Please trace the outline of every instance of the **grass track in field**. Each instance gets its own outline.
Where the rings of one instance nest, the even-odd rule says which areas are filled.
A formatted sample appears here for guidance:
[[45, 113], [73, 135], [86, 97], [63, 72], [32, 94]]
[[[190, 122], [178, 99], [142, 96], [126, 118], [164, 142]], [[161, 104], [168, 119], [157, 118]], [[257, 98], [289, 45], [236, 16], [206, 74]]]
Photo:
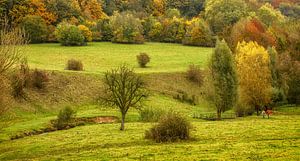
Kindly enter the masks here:
[[[104, 72], [112, 68], [120, 65], [124, 63], [128, 64], [133, 67], [135, 67], [137, 72], [144, 72], [148, 73], [155, 72], [166, 72], [185, 71], [190, 64], [196, 64], [205, 67], [209, 56], [212, 52], [212, 48], [194, 47], [184, 46], [180, 44], [154, 43], [146, 43], [141, 45], [127, 44], [115, 44], [108, 42], [95, 42], [88, 45], [89, 46], [77, 47], [68, 47], [60, 46], [60, 44], [37, 44], [29, 45], [27, 57], [31, 68], [37, 68], [49, 70], [57, 70], [61, 71], [65, 68], [67, 60], [72, 58], [82, 60], [86, 72], [91, 73], [95, 73]], [[142, 52], [146, 52], [152, 58], [148, 68], [143, 69], [138, 67], [138, 65], [135, 56]]]

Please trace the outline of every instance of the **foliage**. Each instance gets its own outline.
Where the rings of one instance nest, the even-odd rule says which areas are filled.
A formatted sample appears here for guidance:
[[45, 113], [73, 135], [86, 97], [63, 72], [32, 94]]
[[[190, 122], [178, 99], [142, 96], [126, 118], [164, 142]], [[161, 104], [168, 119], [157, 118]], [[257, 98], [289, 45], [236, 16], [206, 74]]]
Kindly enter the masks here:
[[151, 58], [149, 57], [147, 53], [139, 53], [141, 54], [137, 55], [137, 59], [138, 63], [140, 66], [140, 67], [145, 68], [148, 63], [149, 63]]
[[45, 89], [47, 85], [47, 83], [49, 80], [48, 76], [46, 72], [41, 70], [35, 69], [32, 74], [31, 78], [31, 82], [32, 86], [36, 88], [42, 90], [40, 89]]
[[58, 129], [60, 130], [63, 129], [67, 128], [67, 127], [72, 121], [75, 117], [76, 112], [70, 107], [68, 106], [58, 112], [60, 113], [58, 114], [57, 119], [54, 126]]
[[148, 33], [148, 38], [152, 41], [158, 41], [158, 42], [160, 41], [163, 28], [162, 24], [159, 21], [155, 20], [154, 21], [154, 22], [150, 24], [150, 29]]
[[92, 33], [89, 28], [83, 25], [79, 25], [78, 27], [85, 39], [85, 42], [91, 42], [93, 38], [92, 35], [93, 37]]
[[179, 10], [174, 8], [171, 8], [167, 10], [165, 16], [167, 18], [171, 18], [175, 17], [180, 18], [181, 16], [180, 11]]
[[237, 22], [241, 18], [247, 15], [247, 10], [246, 3], [242, 0], [206, 0], [205, 13], [206, 20], [208, 21], [213, 31], [217, 33], [222, 32], [225, 27], [228, 26], [232, 25]]
[[154, 125], [150, 130], [146, 131], [145, 136], [146, 139], [150, 139], [155, 141], [158, 142], [174, 142], [180, 140], [186, 140], [190, 138], [190, 133], [191, 125], [189, 121], [185, 118], [179, 114], [174, 112], [169, 112], [159, 120], [158, 124]]
[[269, 47], [267, 50], [269, 55], [270, 61], [270, 65], [269, 65], [271, 73], [272, 79], [272, 86], [275, 87], [279, 87], [279, 79], [280, 75], [279, 77], [278, 62], [278, 54], [275, 48], [273, 47]]
[[265, 4], [258, 9], [257, 15], [262, 22], [268, 26], [270, 26], [274, 23], [278, 23], [284, 21], [284, 17], [281, 13], [280, 11], [274, 9], [272, 5], [268, 3]]
[[101, 40], [104, 41], [111, 41], [111, 40], [113, 36], [113, 33], [111, 25], [110, 27], [109, 19], [107, 18], [103, 19], [102, 19], [98, 21], [97, 20], [97, 25], [96, 27], [99, 32], [100, 32], [101, 36]]
[[31, 15], [24, 17], [21, 23], [21, 25], [25, 30], [27, 36], [28, 36], [31, 43], [41, 43], [46, 41], [47, 40], [48, 32], [47, 24], [46, 24], [45, 20], [38, 16], [29, 16]]
[[265, 48], [276, 45], [276, 39], [271, 32], [268, 31], [264, 25], [258, 19], [254, 18], [245, 18], [247, 19], [242, 19], [234, 25], [231, 31], [231, 33], [229, 43], [232, 50], [235, 50], [236, 46], [237, 46], [238, 42], [247, 41], [245, 42], [253, 41], [257, 42], [260, 45], [264, 46]]
[[67, 63], [67, 67], [66, 68], [67, 70], [82, 71], [83, 69], [83, 65], [81, 61], [80, 60], [70, 59], [69, 59]]
[[129, 109], [129, 108], [134, 107], [138, 108], [138, 104], [142, 103], [141, 102], [146, 96], [144, 83], [141, 77], [135, 74], [133, 70], [128, 68], [127, 66], [123, 65], [116, 69], [112, 69], [111, 71], [106, 72], [104, 78], [105, 92], [105, 96], [101, 98], [102, 102], [113, 106], [117, 106], [119, 109], [122, 115], [122, 119], [121, 126], [120, 130], [124, 130], [125, 117]]
[[184, 20], [181, 18], [174, 17], [170, 19], [169, 18], [163, 19], [161, 23], [162, 27], [162, 32], [161, 30], [160, 34], [161, 32], [160, 37], [161, 42], [179, 43], [181, 43], [185, 33], [185, 27]]
[[139, 19], [134, 17], [133, 14], [129, 13], [121, 13], [115, 12], [113, 16], [112, 16], [110, 20], [110, 24], [112, 28], [113, 33], [112, 42], [121, 43], [134, 43], [139, 44], [144, 43], [144, 38], [142, 34], [143, 32], [143, 28], [140, 20]]
[[25, 54], [25, 50], [24, 46], [27, 44], [27, 40], [25, 38], [25, 32], [19, 28], [13, 28], [11, 29], [8, 23], [5, 19], [2, 25], [2, 29], [0, 31], [0, 75], [4, 73], [10, 69], [15, 65], [22, 60]]
[[276, 49], [279, 53], [283, 53], [287, 52], [291, 56], [292, 60], [295, 60], [300, 61], [300, 41], [299, 43], [300, 37], [300, 21], [298, 20], [292, 20], [281, 24], [277, 24], [272, 26], [271, 30], [273, 34], [276, 38], [277, 43], [276, 45]]
[[188, 79], [191, 81], [196, 83], [200, 85], [200, 87], [203, 83], [203, 77], [204, 79], [203, 73], [199, 66], [197, 66], [193, 64], [189, 66], [189, 69], [188, 69], [186, 74]]
[[183, 44], [188, 45], [201, 46], [210, 47], [214, 46], [214, 39], [213, 41], [212, 33], [208, 25], [202, 20], [197, 18], [193, 18], [192, 20], [187, 22], [186, 32], [184, 37], [182, 41]]
[[255, 107], [258, 115], [259, 107], [269, 104], [271, 100], [271, 91], [272, 87], [271, 80], [272, 78], [269, 66], [270, 64], [270, 60], [268, 52], [263, 47], [259, 45], [255, 42], [250, 41], [249, 43], [243, 42], [238, 44], [236, 51], [236, 59], [239, 82], [240, 100], [253, 108]]
[[166, 0], [153, 0], [153, 15], [156, 16], [161, 16], [165, 13], [166, 9]]
[[46, 8], [47, 10], [55, 15], [56, 15], [57, 19], [55, 23], [56, 24], [58, 24], [64, 21], [65, 20], [78, 19], [80, 16], [80, 9], [77, 5], [76, 7], [76, 1], [70, 0], [48, 0], [46, 1], [45, 2]]
[[34, 10], [34, 14], [33, 12], [32, 15], [39, 16], [43, 18], [47, 25], [54, 24], [57, 20], [57, 15], [53, 13], [48, 10], [47, 10], [46, 6], [47, 7], [44, 0], [31, 0], [30, 3], [30, 7]]
[[300, 103], [300, 85], [299, 87], [300, 81], [300, 62], [298, 61], [294, 61], [290, 70], [290, 77], [288, 83], [289, 88], [287, 98], [288, 102], [291, 103], [299, 105]]
[[103, 12], [102, 7], [102, 5], [100, 1], [96, 0], [77, 0], [78, 4], [81, 10], [81, 12], [85, 18], [93, 20], [96, 20], [105, 18], [107, 15]]
[[282, 3], [281, 3], [279, 7], [279, 9], [283, 15], [284, 15], [288, 17], [294, 18], [295, 19], [299, 19], [300, 17], [300, 4], [296, 5], [298, 4]]
[[80, 29], [76, 26], [65, 23], [62, 23], [58, 25], [55, 31], [56, 38], [57, 38], [60, 43], [64, 46], [80, 46], [85, 45], [85, 38], [83, 34]]
[[212, 81], [212, 85], [213, 89], [210, 89], [213, 91], [211, 96], [210, 96], [213, 100], [207, 99], [213, 103], [216, 109], [218, 119], [221, 119], [221, 114], [230, 109], [234, 106], [237, 99], [238, 94], [237, 91], [237, 83], [238, 85], [237, 75], [234, 63], [234, 59], [232, 58], [232, 54], [230, 49], [224, 40], [220, 42], [217, 42], [216, 47], [212, 55], [209, 66], [209, 73]]

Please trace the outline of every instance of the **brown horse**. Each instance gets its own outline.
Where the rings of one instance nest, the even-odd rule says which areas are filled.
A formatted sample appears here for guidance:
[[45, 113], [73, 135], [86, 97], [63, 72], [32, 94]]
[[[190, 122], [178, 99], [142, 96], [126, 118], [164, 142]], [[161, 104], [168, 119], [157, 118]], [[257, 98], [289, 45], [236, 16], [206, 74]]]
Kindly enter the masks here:
[[267, 117], [268, 115], [268, 120], [269, 118], [269, 116], [272, 115], [272, 110], [263, 110], [262, 113], [264, 119], [266, 115]]

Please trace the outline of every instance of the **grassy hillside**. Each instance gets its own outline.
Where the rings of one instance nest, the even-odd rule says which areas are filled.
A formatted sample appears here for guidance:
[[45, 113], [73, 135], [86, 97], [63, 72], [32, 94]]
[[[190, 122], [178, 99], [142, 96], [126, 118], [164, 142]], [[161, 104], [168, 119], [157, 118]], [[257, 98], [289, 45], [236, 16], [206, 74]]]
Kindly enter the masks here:
[[86, 72], [91, 73], [95, 73], [104, 72], [123, 63], [126, 63], [133, 67], [137, 67], [136, 55], [142, 52], [146, 53], [151, 57], [151, 61], [149, 64], [149, 68], [144, 69], [138, 68], [135, 70], [138, 72], [164, 72], [185, 71], [190, 64], [196, 64], [205, 67], [208, 57], [211, 54], [212, 48], [193, 47], [183, 46], [179, 44], [148, 43], [141, 45], [135, 45], [115, 44], [108, 42], [103, 42], [101, 43], [91, 43], [87, 46], [79, 47], [68, 47], [60, 46], [60, 44], [40, 44], [30, 45], [28, 48], [28, 60], [31, 67], [49, 70], [54, 70], [63, 71], [66, 65], [67, 60], [72, 58], [82, 60]]
[[[15, 106], [5, 115], [0, 117], [0, 160], [282, 160], [295, 161], [300, 159], [300, 138], [299, 134], [300, 114], [300, 107], [284, 107], [276, 108], [270, 119], [265, 119], [255, 116], [217, 121], [206, 121], [193, 118], [194, 114], [201, 114], [214, 113], [214, 109], [201, 98], [201, 92], [198, 85], [187, 80], [185, 72], [189, 64], [194, 63], [205, 67], [212, 48], [189, 47], [173, 44], [147, 43], [143, 45], [125, 45], [106, 43], [93, 43], [89, 46], [83, 47], [63, 47], [58, 44], [50, 44], [30, 45], [28, 51], [29, 67], [47, 70], [49, 81], [45, 90], [39, 90], [31, 88], [26, 88], [27, 100], [19, 100], [15, 102]], [[191, 133], [192, 139], [186, 142], [169, 143], [161, 144], [144, 139], [144, 134], [154, 123], [145, 123], [140, 120], [139, 110], [130, 109], [126, 118], [125, 131], [119, 131], [120, 123], [104, 124], [89, 124], [66, 130], [58, 131], [11, 140], [14, 136], [32, 131], [37, 131], [48, 126], [51, 120], [55, 119], [59, 110], [68, 105], [77, 111], [76, 117], [114, 116], [120, 118], [120, 113], [117, 108], [106, 107], [97, 103], [98, 95], [102, 92], [102, 72], [118, 65], [125, 62], [132, 66], [143, 77], [150, 92], [150, 96], [145, 103], [145, 107], [151, 107], [160, 109], [177, 111], [184, 115], [192, 122], [193, 128]], [[66, 61], [71, 58], [81, 59], [86, 67], [84, 72], [68, 72], [64, 70]], [[149, 68], [144, 69], [138, 68], [135, 56], [141, 52], [147, 52], [152, 58]], [[174, 97], [183, 92], [190, 96], [199, 96], [198, 104], [194, 105], [174, 99]], [[232, 115], [233, 111], [229, 111], [225, 114]]]

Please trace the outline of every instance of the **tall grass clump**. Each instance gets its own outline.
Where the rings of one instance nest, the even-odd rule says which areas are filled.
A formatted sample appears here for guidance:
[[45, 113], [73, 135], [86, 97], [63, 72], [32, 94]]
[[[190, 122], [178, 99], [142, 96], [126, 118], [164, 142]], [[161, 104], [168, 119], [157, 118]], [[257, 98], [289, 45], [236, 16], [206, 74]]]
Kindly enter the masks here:
[[79, 60], [72, 59], [68, 60], [66, 67], [66, 70], [81, 71], [83, 71], [83, 63]]
[[188, 80], [189, 80], [198, 84], [201, 85], [203, 84], [203, 80], [204, 78], [203, 73], [199, 66], [194, 65], [190, 65], [187, 71], [187, 76]]
[[32, 74], [31, 76], [31, 80], [32, 86], [38, 89], [45, 89], [47, 85], [47, 83], [49, 80], [49, 78], [46, 72], [41, 70], [35, 69]]
[[158, 124], [154, 125], [151, 129], [146, 131], [145, 136], [146, 139], [150, 139], [155, 141], [158, 142], [173, 142], [181, 140], [188, 140], [190, 137], [190, 133], [191, 125], [189, 121], [184, 117], [181, 115], [177, 113], [171, 112], [169, 112], [159, 120]]
[[57, 119], [54, 124], [55, 127], [60, 130], [62, 129], [66, 129], [71, 126], [72, 126], [72, 123], [75, 117], [76, 113], [72, 108], [67, 106], [67, 107], [63, 108], [65, 109], [60, 110], [59, 115], [58, 113]]

